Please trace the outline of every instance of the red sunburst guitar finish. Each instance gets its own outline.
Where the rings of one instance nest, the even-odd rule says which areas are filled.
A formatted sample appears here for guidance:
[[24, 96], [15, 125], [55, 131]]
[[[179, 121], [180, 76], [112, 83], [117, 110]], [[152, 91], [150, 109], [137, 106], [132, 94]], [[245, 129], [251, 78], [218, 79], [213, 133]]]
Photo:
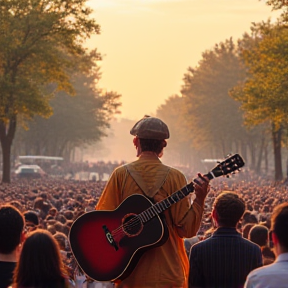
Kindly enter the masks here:
[[[69, 235], [69, 239], [72, 252], [78, 264], [87, 276], [97, 281], [115, 281], [119, 279], [123, 279], [129, 275], [136, 265], [142, 255], [145, 251], [154, 247], [162, 245], [168, 239], [168, 229], [162, 217], [162, 212], [185, 197], [190, 193], [194, 191], [194, 183], [198, 179], [194, 179], [191, 183], [179, 190], [160, 202], [153, 204], [149, 199], [142, 195], [138, 194], [133, 195], [127, 198], [120, 204], [116, 210], [110, 211], [93, 211], [85, 213], [75, 220], [71, 227]], [[212, 171], [205, 175], [210, 179], [233, 173], [244, 165], [244, 161], [237, 153], [218, 164]]]
[[[167, 239], [168, 234], [162, 220], [159, 215], [150, 220], [147, 224], [143, 225], [134, 217], [153, 205], [152, 202], [142, 195], [132, 195], [125, 200], [115, 211], [92, 211], [84, 214], [77, 219], [72, 225], [69, 236], [72, 251], [79, 265], [85, 273], [91, 278], [98, 281], [111, 281], [123, 278], [127, 275], [136, 264], [146, 248], [163, 244]], [[109, 241], [110, 234], [113, 238], [114, 244]], [[131, 222], [126, 227], [124, 222], [128, 223]]]

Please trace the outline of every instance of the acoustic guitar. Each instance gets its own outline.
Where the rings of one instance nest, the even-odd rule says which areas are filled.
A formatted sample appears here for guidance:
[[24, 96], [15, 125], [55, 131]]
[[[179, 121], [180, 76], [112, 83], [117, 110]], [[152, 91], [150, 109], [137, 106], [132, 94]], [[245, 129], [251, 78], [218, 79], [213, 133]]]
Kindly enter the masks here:
[[[163, 244], [168, 239], [168, 230], [161, 213], [194, 191], [195, 179], [189, 183], [189, 184], [160, 202], [153, 204], [149, 199], [142, 195], [138, 194], [132, 195], [128, 197], [113, 211], [94, 211], [88, 212], [82, 215], [75, 220], [72, 225], [68, 236], [72, 252], [79, 266], [88, 277], [96, 281], [112, 281], [121, 280], [127, 277], [132, 271], [143, 254], [147, 250]], [[240, 170], [244, 166], [244, 162], [239, 154], [234, 154], [223, 161], [216, 166], [206, 175], [210, 180], [220, 176], [227, 176]]]

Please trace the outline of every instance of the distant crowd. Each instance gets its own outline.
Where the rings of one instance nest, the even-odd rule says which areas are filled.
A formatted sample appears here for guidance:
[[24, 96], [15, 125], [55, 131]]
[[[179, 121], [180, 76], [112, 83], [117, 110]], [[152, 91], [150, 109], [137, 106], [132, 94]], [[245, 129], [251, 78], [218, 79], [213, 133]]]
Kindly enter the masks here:
[[[11, 204], [25, 214], [34, 228], [42, 228], [49, 231], [52, 235], [56, 235], [64, 244], [62, 246], [66, 257], [65, 262], [70, 270], [70, 278], [75, 281], [77, 267], [73, 261], [67, 241], [69, 230], [74, 220], [82, 214], [88, 211], [94, 210], [98, 200], [105, 186], [106, 181], [82, 181], [73, 179], [55, 178], [44, 178], [46, 179], [13, 180], [11, 184], [0, 184], [0, 204]], [[254, 225], [259, 224], [263, 225], [269, 229], [271, 213], [275, 206], [288, 200], [288, 196], [287, 187], [285, 182], [277, 183], [270, 179], [250, 174], [251, 173], [245, 172], [229, 179], [225, 178], [217, 178], [211, 182], [211, 188], [205, 203], [205, 209], [201, 227], [193, 243], [200, 241], [211, 234], [213, 230], [213, 226], [211, 220], [211, 215], [212, 205], [217, 195], [222, 191], [229, 190], [235, 191], [245, 199], [247, 208], [243, 218], [242, 223], [238, 228], [247, 239], [249, 231]], [[114, 170], [115, 166], [111, 164], [110, 169]], [[80, 168], [88, 169], [86, 165]], [[273, 254], [270, 250], [272, 260], [273, 262]], [[37, 214], [37, 219], [32, 214]], [[118, 162], [116, 166], [121, 165]], [[93, 166], [92, 170], [96, 170]]]

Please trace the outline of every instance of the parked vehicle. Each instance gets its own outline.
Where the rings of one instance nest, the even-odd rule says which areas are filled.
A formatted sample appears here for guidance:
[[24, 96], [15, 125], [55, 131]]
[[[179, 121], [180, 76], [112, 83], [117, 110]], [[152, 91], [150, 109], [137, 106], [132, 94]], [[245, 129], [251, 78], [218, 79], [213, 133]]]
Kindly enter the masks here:
[[21, 165], [15, 170], [15, 174], [17, 178], [40, 178], [46, 176], [46, 174], [40, 166], [36, 165]]

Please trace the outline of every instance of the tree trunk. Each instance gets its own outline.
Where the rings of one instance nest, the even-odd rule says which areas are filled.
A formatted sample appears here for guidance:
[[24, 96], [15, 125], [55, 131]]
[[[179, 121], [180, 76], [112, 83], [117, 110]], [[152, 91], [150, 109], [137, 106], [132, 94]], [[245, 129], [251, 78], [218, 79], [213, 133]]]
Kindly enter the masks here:
[[274, 154], [275, 172], [275, 181], [279, 181], [283, 179], [282, 163], [281, 150], [281, 146], [282, 130], [280, 126], [280, 128], [276, 130], [274, 123], [272, 125], [272, 134], [273, 146]]
[[15, 135], [16, 127], [16, 116], [13, 116], [7, 124], [2, 120], [0, 120], [0, 139], [2, 150], [2, 157], [3, 161], [2, 172], [2, 183], [10, 183], [11, 156], [11, 149], [13, 140]]
[[224, 140], [221, 140], [222, 154], [222, 155], [224, 158], [227, 154], [227, 152]]
[[251, 164], [250, 165], [251, 169], [255, 171], [256, 163], [255, 147], [253, 140], [251, 142], [251, 138], [248, 144], [250, 149], [251, 160]]
[[261, 140], [260, 148], [259, 151], [258, 158], [256, 164], [257, 162], [255, 169], [256, 167], [256, 172], [259, 174], [261, 174], [261, 165], [263, 157], [264, 150], [265, 144], [265, 136], [263, 136]]
[[247, 142], [245, 141], [241, 141], [241, 153], [242, 157], [246, 160], [246, 163], [248, 159], [247, 158]]
[[269, 170], [269, 162], [268, 158], [269, 154], [268, 148], [268, 144], [266, 143], [264, 150], [264, 153], [265, 157], [264, 155], [265, 161], [265, 173], [268, 174]]

